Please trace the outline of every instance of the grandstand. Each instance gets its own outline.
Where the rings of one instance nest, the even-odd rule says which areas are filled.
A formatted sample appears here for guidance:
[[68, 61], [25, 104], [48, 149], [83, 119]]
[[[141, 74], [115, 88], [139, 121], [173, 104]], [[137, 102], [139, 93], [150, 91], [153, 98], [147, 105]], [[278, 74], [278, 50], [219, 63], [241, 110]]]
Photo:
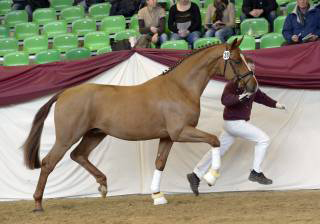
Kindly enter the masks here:
[[[137, 15], [127, 18], [123, 16], [109, 16], [111, 6], [109, 2], [92, 5], [86, 13], [82, 6], [73, 6], [71, 1], [52, 1], [51, 8], [44, 8], [38, 9], [33, 12], [33, 20], [28, 22], [27, 12], [23, 10], [11, 11], [11, 0], [0, 0], [0, 65], [15, 65], [36, 64], [40, 62], [34, 59], [47, 55], [54, 50], [58, 50], [61, 54], [59, 60], [67, 60], [66, 54], [68, 50], [83, 48], [87, 49], [91, 52], [89, 56], [111, 51], [111, 42], [138, 35], [138, 30]], [[245, 40], [240, 47], [243, 50], [253, 50], [261, 48], [272, 48], [281, 46], [284, 42], [281, 32], [284, 21], [287, 14], [292, 11], [295, 4], [295, 0], [277, 0], [280, 7], [277, 12], [278, 16], [274, 23], [274, 32], [270, 33], [268, 22], [264, 19], [248, 19], [240, 23], [242, 0], [235, 0], [236, 19], [236, 25], [235, 29], [236, 35], [244, 35]], [[200, 8], [203, 21], [205, 17], [206, 9], [213, 0], [193, 0]], [[166, 43], [160, 48], [189, 49], [183, 41]], [[168, 12], [170, 7], [170, 0], [158, 0], [159, 4], [163, 5]], [[198, 48], [200, 42], [204, 43], [208, 40], [203, 38], [193, 47]], [[10, 62], [5, 61], [12, 57], [4, 57], [8, 54], [15, 55], [14, 59], [10, 59]], [[319, 3], [319, 0], [312, 0], [313, 5]], [[24, 59], [26, 54], [29, 55], [29, 61]], [[229, 42], [235, 37], [230, 37]], [[169, 29], [165, 30], [169, 33]], [[214, 43], [210, 41], [206, 43]]]

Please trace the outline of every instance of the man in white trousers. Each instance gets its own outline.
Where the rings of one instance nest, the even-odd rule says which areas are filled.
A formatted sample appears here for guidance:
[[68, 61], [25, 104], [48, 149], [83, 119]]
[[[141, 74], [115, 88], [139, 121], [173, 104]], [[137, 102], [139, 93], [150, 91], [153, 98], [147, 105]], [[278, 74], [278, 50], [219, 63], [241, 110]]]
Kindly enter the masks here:
[[[251, 181], [267, 185], [272, 184], [272, 180], [265, 176], [261, 169], [261, 164], [265, 156], [270, 140], [267, 134], [257, 127], [249, 123], [252, 106], [253, 102], [256, 102], [272, 108], [285, 109], [285, 106], [277, 102], [268, 96], [259, 89], [253, 94], [245, 93], [243, 89], [239, 87], [235, 81], [229, 81], [225, 87], [221, 99], [222, 104], [225, 106], [223, 115], [224, 121], [224, 130], [219, 138], [220, 142], [220, 148], [214, 148], [208, 151], [198, 163], [192, 173], [186, 175], [191, 189], [196, 196], [199, 194], [198, 188], [201, 178], [203, 178], [207, 181], [209, 185], [214, 184], [215, 179], [219, 176], [218, 171], [220, 167], [220, 156], [224, 155], [234, 142], [235, 138], [238, 137], [252, 141], [256, 143], [254, 153], [254, 157], [253, 166], [248, 179]], [[247, 60], [249, 66], [253, 72], [255, 68], [253, 62]], [[210, 167], [212, 171], [207, 173]]]

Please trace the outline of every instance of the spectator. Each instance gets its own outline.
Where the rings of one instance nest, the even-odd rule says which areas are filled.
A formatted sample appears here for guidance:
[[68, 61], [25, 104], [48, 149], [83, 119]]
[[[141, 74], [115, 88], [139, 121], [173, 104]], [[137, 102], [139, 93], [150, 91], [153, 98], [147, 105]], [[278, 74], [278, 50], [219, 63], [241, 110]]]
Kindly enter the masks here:
[[110, 11], [110, 15], [112, 16], [115, 15], [122, 15], [126, 17], [130, 17], [137, 13], [143, 4], [144, 0], [111, 0], [108, 2], [110, 2], [112, 6]]
[[139, 28], [139, 32], [144, 35], [147, 35], [151, 40], [151, 42], [159, 46], [160, 45], [168, 39], [167, 34], [164, 33], [165, 27], [165, 10], [161, 7], [157, 5], [157, 0], [148, 0], [146, 1], [147, 5], [138, 11], [138, 16]]
[[205, 27], [207, 30], [205, 34], [205, 37], [210, 37], [215, 36], [220, 39], [222, 43], [226, 42], [228, 38], [234, 34], [234, 30], [233, 29], [235, 25], [235, 8], [233, 3], [229, 2], [229, 0], [216, 0], [213, 2], [214, 3], [209, 5], [207, 11], [205, 21]]
[[292, 44], [306, 42], [313, 41], [317, 40], [320, 35], [320, 14], [319, 10], [310, 6], [309, 0], [297, 0], [297, 4], [293, 12], [288, 15], [285, 20], [283, 28], [282, 33], [288, 44]]
[[276, 0], [243, 0], [242, 11], [243, 11], [243, 15], [241, 16], [241, 20], [243, 20], [246, 18], [259, 18], [263, 17], [267, 19], [269, 22], [272, 31], [273, 29], [273, 22], [276, 17], [276, 11], [278, 7]]
[[192, 47], [194, 42], [200, 37], [201, 23], [201, 17], [199, 8], [196, 3], [194, 3], [189, 0], [177, 0], [177, 3], [170, 8], [168, 24], [169, 28], [172, 33], [171, 40], [186, 39]]

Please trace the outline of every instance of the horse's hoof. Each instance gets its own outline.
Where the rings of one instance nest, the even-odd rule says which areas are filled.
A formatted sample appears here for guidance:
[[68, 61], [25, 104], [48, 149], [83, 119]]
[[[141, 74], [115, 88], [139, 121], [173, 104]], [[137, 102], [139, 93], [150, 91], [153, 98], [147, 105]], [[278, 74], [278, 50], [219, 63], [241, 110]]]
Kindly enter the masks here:
[[161, 193], [152, 194], [152, 197], [154, 201], [154, 205], [160, 205], [167, 204], [168, 202], [165, 198], [163, 193], [159, 192]]
[[34, 213], [39, 213], [44, 212], [43, 208], [37, 208], [31, 211]]
[[98, 189], [98, 190], [100, 193], [102, 198], [106, 198], [107, 192], [107, 187], [103, 185], [100, 185]]

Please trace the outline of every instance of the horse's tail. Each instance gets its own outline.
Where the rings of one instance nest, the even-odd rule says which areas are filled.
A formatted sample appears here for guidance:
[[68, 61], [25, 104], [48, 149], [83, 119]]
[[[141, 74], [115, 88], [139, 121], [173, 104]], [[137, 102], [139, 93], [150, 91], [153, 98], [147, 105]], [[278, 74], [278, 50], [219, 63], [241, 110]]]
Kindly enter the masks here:
[[23, 147], [24, 153], [24, 161], [26, 166], [30, 169], [36, 169], [41, 167], [41, 162], [40, 164], [39, 156], [40, 140], [44, 124], [44, 122], [48, 115], [51, 107], [54, 102], [57, 101], [58, 97], [60, 93], [52, 97], [46, 104], [41, 107], [35, 116], [32, 125], [30, 132], [25, 142], [22, 147]]

